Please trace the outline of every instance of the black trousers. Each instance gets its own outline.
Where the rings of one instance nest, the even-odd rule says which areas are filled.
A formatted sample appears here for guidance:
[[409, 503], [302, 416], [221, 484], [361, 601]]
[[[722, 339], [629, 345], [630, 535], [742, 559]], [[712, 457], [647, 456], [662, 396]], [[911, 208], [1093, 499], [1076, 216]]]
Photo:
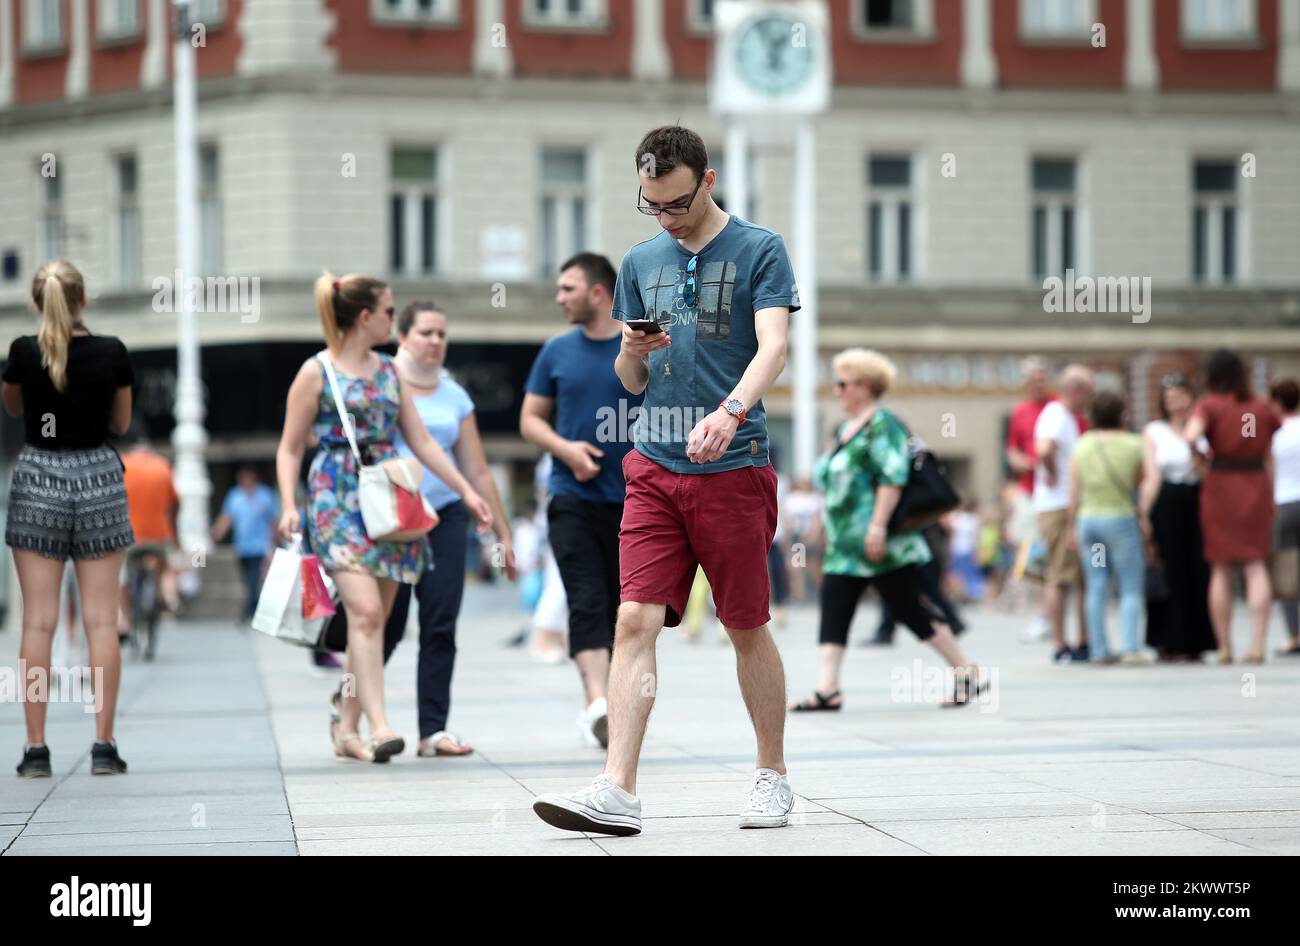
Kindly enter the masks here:
[[915, 565], [907, 565], [893, 571], [871, 577], [825, 574], [822, 582], [819, 643], [846, 646], [851, 623], [859, 601], [868, 586], [874, 585], [885, 603], [889, 605], [893, 617], [909, 628], [919, 640], [926, 640], [934, 634], [930, 613], [922, 602], [922, 586], [920, 568]]
[[568, 601], [569, 615], [569, 652], [571, 657], [585, 650], [612, 649], [617, 611], [620, 603], [619, 536], [623, 505], [590, 501], [571, 496], [560, 495], [551, 497], [548, 506], [548, 539], [556, 560]]
[[[932, 619], [947, 624], [954, 635], [960, 635], [965, 629], [965, 625], [953, 604], [946, 597], [941, 590], [942, 568], [937, 558], [932, 558], [930, 562], [919, 566], [921, 586], [927, 605], [932, 608], [931, 615]], [[892, 640], [896, 623], [889, 601], [884, 601], [882, 596], [881, 620], [876, 633], [877, 638], [883, 640]]]
[[469, 513], [463, 502], [456, 501], [438, 510], [440, 522], [428, 535], [434, 567], [424, 572], [416, 585], [400, 585], [384, 633], [384, 658], [385, 664], [404, 635], [413, 588], [418, 601], [419, 647], [417, 662], [417, 694], [419, 733], [421, 740], [446, 728], [450, 708], [451, 684], [456, 653], [455, 635], [465, 582]]

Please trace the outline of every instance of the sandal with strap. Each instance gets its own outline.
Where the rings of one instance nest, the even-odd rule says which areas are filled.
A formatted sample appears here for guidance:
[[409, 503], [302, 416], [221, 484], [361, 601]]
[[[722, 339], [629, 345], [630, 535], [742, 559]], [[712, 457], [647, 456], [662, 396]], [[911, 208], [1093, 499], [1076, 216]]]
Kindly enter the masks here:
[[[473, 748], [467, 745], [455, 734], [444, 730], [433, 734], [418, 747], [417, 756], [425, 758], [444, 756], [465, 756], [473, 753]], [[444, 741], [449, 741], [454, 748], [450, 750], [440, 748], [438, 744]]]
[[[338, 734], [335, 739], [335, 754], [341, 761], [354, 762], [370, 762], [374, 761], [373, 753], [368, 745], [363, 741], [357, 732], [342, 734]], [[362, 755], [357, 755], [347, 749], [353, 741], [361, 745]]]
[[[790, 706], [790, 712], [838, 711], [842, 709], [843, 703], [840, 689], [825, 695], [815, 690], [811, 697]], [[834, 703], [830, 701], [840, 698], [839, 702]]]
[[400, 736], [392, 735], [384, 738], [372, 737], [367, 744], [373, 762], [381, 764], [386, 763], [394, 756], [404, 751], [405, 747], [404, 739]]
[[941, 708], [954, 708], [966, 705], [989, 690], [989, 681], [985, 675], [982, 680], [978, 671], [974, 675], [977, 682], [972, 687], [972, 675], [966, 674], [958, 677], [955, 682], [952, 699], [939, 704]]

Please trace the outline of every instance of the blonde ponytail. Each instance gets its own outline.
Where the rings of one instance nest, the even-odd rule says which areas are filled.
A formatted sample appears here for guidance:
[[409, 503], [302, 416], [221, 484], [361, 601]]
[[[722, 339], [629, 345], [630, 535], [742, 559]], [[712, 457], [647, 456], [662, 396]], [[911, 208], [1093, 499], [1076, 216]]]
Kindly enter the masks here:
[[313, 293], [318, 314], [327, 346], [332, 353], [337, 353], [342, 344], [343, 337], [355, 324], [361, 312], [375, 307], [380, 297], [388, 287], [383, 281], [365, 275], [348, 275], [337, 279], [327, 271], [315, 281]]
[[46, 263], [37, 273], [33, 281], [32, 298], [43, 318], [37, 336], [42, 366], [47, 371], [55, 389], [62, 393], [67, 387], [67, 360], [71, 334], [85, 302], [84, 277], [70, 261], [60, 259]]

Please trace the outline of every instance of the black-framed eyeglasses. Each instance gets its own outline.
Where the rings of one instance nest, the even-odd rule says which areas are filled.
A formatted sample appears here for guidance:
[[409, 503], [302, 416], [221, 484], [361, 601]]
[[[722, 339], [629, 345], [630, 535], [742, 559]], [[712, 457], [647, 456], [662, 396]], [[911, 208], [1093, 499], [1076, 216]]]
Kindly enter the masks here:
[[684, 294], [684, 300], [687, 307], [692, 308], [698, 305], [699, 299], [697, 274], [698, 264], [698, 255], [694, 255], [688, 262], [686, 268], [686, 278]]
[[701, 176], [689, 198], [686, 199], [684, 204], [679, 201], [672, 204], [660, 206], [652, 203], [644, 202], [642, 188], [638, 186], [637, 210], [643, 214], [657, 217], [660, 213], [675, 216], [687, 215], [704, 179]]
[[845, 381], [840, 379], [836, 379], [834, 383], [835, 390], [838, 392], [843, 390], [849, 386], [850, 382]]
[[385, 313], [391, 318], [395, 317], [395, 306], [389, 306], [384, 309]]

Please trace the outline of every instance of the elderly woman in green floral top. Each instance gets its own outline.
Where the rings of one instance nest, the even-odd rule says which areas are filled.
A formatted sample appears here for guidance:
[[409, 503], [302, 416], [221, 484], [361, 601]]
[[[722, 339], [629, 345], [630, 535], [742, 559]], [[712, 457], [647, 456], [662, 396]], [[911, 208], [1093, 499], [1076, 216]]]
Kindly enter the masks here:
[[819, 686], [810, 697], [791, 706], [792, 711], [840, 710], [840, 676], [850, 625], [862, 594], [872, 583], [894, 613], [919, 639], [931, 644], [956, 672], [954, 696], [944, 706], [963, 705], [975, 695], [976, 669], [963, 653], [949, 627], [937, 621], [923, 600], [919, 566], [928, 562], [932, 554], [919, 530], [888, 533], [886, 527], [907, 482], [910, 462], [907, 431], [899, 419], [878, 402], [897, 375], [891, 360], [876, 352], [854, 347], [840, 353], [832, 360], [837, 398], [848, 419], [838, 427], [835, 450], [817, 460], [815, 483], [825, 494], [824, 516], [826, 540], [821, 597]]

